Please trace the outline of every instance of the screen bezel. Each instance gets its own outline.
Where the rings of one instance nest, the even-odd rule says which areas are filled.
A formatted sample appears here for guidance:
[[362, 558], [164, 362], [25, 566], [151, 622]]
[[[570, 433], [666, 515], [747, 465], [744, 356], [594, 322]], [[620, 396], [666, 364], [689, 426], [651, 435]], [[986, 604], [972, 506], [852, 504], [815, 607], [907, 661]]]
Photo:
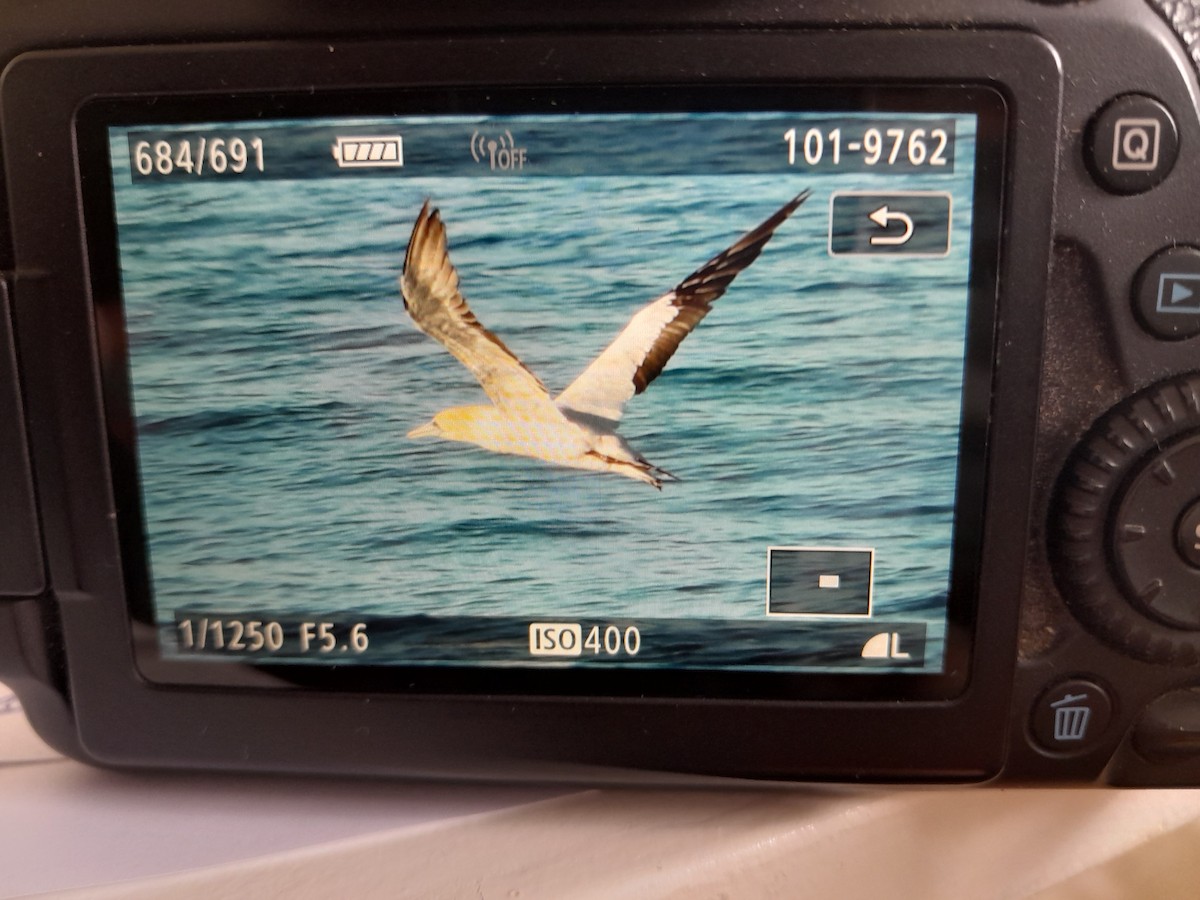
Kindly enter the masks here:
[[[1009, 732], [1023, 728], [1024, 707], [1011, 720], [1025, 561], [1028, 553], [1044, 322], [1058, 170], [1072, 161], [1061, 124], [1064, 78], [1060, 54], [1044, 37], [1022, 29], [716, 28], [645, 31], [626, 24], [564, 33], [514, 29], [503, 36], [468, 30], [434, 36], [362, 34], [358, 40], [286, 40], [75, 49], [24, 54], [0, 78], [0, 127], [3, 131], [15, 260], [15, 321], [48, 579], [45, 614], [55, 625], [52, 645], [80, 755], [104, 765], [501, 779], [663, 781], [666, 773], [771, 779], [979, 782], [1002, 771]], [[134, 665], [101, 399], [92, 286], [87, 268], [75, 115], [88, 99], [323, 92], [368, 87], [527, 85], [887, 83], [897, 75], [925, 84], [981, 83], [999, 90], [1009, 107], [995, 363], [977, 633], [970, 680], [961, 695], [949, 701], [770, 701], [515, 695], [420, 695], [153, 684]]]
[[[977, 615], [993, 366], [1001, 192], [1006, 154], [1006, 104], [1000, 92], [985, 84], [865, 85], [808, 83], [786, 85], [623, 85], [618, 87], [466, 88], [378, 90], [322, 94], [268, 93], [216, 98], [181, 96], [92, 100], [78, 111], [76, 132], [111, 476], [137, 669], [151, 681], [163, 684], [309, 688], [322, 690], [454, 694], [699, 697], [804, 700], [944, 700], [960, 695], [968, 682]], [[230, 660], [191, 662], [162, 656], [155, 627], [130, 395], [130, 370], [125, 338], [108, 149], [107, 126], [167, 125], [260, 118], [304, 118], [340, 115], [469, 113], [747, 111], [973, 112], [978, 120], [967, 327], [952, 560], [943, 672], [938, 674], [859, 671], [829, 674], [690, 669], [671, 670], [555, 668], [551, 678], [545, 668], [275, 664]]]

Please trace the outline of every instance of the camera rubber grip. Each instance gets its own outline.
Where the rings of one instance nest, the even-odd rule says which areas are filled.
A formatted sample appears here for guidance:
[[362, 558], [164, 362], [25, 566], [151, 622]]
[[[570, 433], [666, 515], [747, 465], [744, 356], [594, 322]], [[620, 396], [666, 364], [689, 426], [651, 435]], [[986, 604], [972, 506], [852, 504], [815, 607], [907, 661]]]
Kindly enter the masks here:
[[1158, 11], [1181, 39], [1199, 73], [1200, 71], [1200, 0], [1147, 0]]

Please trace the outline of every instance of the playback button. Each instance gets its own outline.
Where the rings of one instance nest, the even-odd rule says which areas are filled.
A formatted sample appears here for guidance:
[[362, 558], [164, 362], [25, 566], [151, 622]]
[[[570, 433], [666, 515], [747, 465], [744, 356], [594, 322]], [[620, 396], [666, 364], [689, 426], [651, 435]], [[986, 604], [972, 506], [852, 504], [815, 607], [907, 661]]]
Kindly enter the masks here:
[[1146, 262], [1136, 276], [1133, 288], [1133, 306], [1139, 322], [1151, 335], [1166, 340], [1181, 340], [1200, 334], [1200, 250], [1192, 247], [1173, 247], [1161, 251]]

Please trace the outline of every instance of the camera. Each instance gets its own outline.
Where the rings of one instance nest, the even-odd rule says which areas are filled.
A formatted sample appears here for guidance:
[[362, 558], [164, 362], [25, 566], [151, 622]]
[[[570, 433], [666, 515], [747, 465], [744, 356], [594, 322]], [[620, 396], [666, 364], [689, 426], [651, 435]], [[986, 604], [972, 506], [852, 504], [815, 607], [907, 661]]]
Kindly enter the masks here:
[[215, 2], [188, 12], [127, 0], [96, 14], [62, 3], [11, 23], [0, 43], [0, 121], [6, 191], [0, 199], [0, 668], [43, 737], [66, 754], [103, 766], [604, 782], [703, 780], [1184, 785], [1200, 783], [1200, 265], [1197, 70], [1184, 37], [1194, 6], [1123, 0], [823, 4], [697, 4], [334, 6]]

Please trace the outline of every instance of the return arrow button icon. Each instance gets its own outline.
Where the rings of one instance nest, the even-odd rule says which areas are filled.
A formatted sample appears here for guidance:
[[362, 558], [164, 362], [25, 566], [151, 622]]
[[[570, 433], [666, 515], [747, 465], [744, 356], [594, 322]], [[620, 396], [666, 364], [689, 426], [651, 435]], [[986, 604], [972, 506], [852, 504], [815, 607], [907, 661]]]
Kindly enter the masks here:
[[950, 194], [938, 191], [836, 191], [831, 195], [829, 253], [834, 256], [855, 254], [881, 256], [945, 257], [949, 252], [952, 221], [952, 203]]
[[868, 215], [869, 219], [883, 229], [889, 230], [892, 222], [900, 222], [904, 230], [899, 234], [871, 235], [870, 244], [877, 246], [899, 246], [905, 244], [912, 238], [914, 227], [912, 218], [903, 212], [891, 211], [886, 203]]

